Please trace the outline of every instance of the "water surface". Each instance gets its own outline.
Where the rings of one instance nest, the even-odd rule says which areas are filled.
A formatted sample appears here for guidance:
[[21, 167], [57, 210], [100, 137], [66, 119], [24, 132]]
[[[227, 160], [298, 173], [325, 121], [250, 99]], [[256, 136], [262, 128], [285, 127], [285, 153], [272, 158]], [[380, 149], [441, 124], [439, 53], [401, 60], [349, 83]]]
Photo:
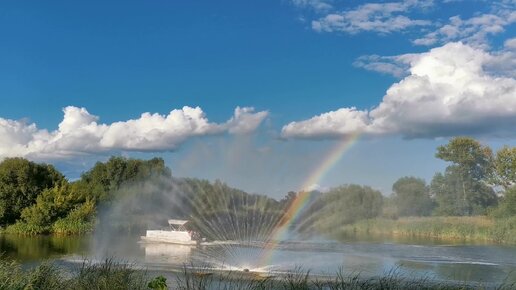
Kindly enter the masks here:
[[[377, 237], [352, 237], [344, 238], [340, 241], [314, 240], [291, 240], [280, 243], [272, 253], [265, 253], [263, 248], [250, 246], [246, 243], [235, 245], [227, 245], [216, 243], [206, 246], [193, 247], [168, 244], [138, 243], [138, 238], [133, 236], [118, 236], [107, 239], [87, 236], [44, 236], [30, 237], [7, 235], [1, 235], [0, 240], [0, 250], [5, 257], [13, 258], [27, 265], [49, 259], [64, 261], [80, 261], [84, 258], [99, 259], [106, 257], [114, 257], [120, 260], [139, 264], [151, 269], [167, 270], [178, 269], [186, 265], [192, 265], [237, 270], [248, 268], [255, 271], [282, 272], [300, 268], [319, 275], [332, 275], [340, 270], [350, 274], [360, 274], [364, 276], [377, 276], [395, 270], [399, 275], [409, 277], [428, 277], [438, 280], [495, 283], [506, 281], [516, 282], [516, 247], [491, 244], [469, 244], [462, 242], [449, 243], [437, 240], [398, 239]], [[263, 262], [264, 255], [270, 258]]]

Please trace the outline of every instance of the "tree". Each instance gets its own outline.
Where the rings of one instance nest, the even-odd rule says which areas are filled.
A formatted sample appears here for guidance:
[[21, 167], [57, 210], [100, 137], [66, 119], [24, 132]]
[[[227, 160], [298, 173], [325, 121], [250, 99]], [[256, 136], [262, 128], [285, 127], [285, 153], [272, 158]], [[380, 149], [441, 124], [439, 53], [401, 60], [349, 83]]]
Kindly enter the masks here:
[[435, 210], [435, 214], [440, 215], [460, 215], [464, 212], [460, 203], [460, 196], [462, 191], [461, 184], [461, 179], [453, 170], [447, 169], [445, 174], [440, 173], [436, 173], [433, 178], [430, 186], [432, 195], [435, 197], [436, 202], [438, 206]]
[[435, 176], [431, 186], [435, 195], [439, 205], [438, 212], [447, 214], [458, 215], [467, 215], [484, 213], [487, 208], [497, 204], [497, 199], [494, 190], [488, 186], [488, 180], [492, 178], [494, 160], [492, 151], [489, 147], [481, 145], [478, 141], [467, 137], [457, 137], [450, 140], [448, 144], [437, 148], [436, 157], [452, 163], [453, 164], [447, 167], [444, 175], [440, 174]]
[[56, 220], [67, 217], [71, 211], [87, 202], [87, 194], [81, 191], [84, 189], [80, 186], [80, 182], [70, 183], [63, 179], [60, 183], [51, 188], [43, 190], [42, 193], [37, 196], [36, 201], [33, 205], [24, 208], [22, 211], [20, 220], [16, 224], [19, 228], [30, 229], [32, 234], [46, 233], [50, 231], [52, 225]]
[[424, 180], [416, 177], [402, 177], [395, 182], [392, 186], [394, 202], [397, 208], [398, 214], [400, 216], [429, 216], [433, 208], [433, 203], [430, 197], [428, 188]]
[[516, 147], [512, 147], [504, 146], [503, 148], [497, 151], [496, 156], [494, 161], [495, 177], [495, 181], [494, 183], [501, 186], [506, 190], [515, 185], [516, 185]]
[[[383, 198], [380, 192], [367, 186], [353, 185], [354, 184], [335, 187], [328, 192], [321, 194], [319, 198], [313, 202], [310, 208], [306, 211], [314, 214], [305, 217], [302, 226], [303, 231], [312, 228], [316, 228], [322, 230], [330, 230], [344, 224], [349, 224], [360, 220], [373, 218], [378, 216], [382, 212]], [[318, 209], [315, 211], [311, 209], [313, 207]]]
[[169, 168], [165, 166], [164, 160], [160, 158], [154, 158], [149, 160], [129, 159], [122, 157], [111, 157], [106, 163], [97, 162], [93, 168], [82, 175], [81, 180], [89, 187], [89, 191], [98, 199], [102, 201], [112, 198], [110, 194], [119, 189], [124, 184], [141, 181], [145, 180], [149, 178], [162, 176], [167, 177], [171, 177], [171, 172]]
[[494, 215], [500, 217], [507, 217], [516, 216], [516, 186], [513, 186], [505, 191], [505, 193], [498, 207], [494, 212]]
[[456, 166], [449, 166], [444, 173], [437, 173], [434, 177], [431, 184], [431, 193], [435, 198], [437, 205], [435, 213], [439, 215], [460, 215], [485, 214], [488, 208], [497, 205], [497, 197], [493, 189], [484, 182], [477, 182], [470, 179], [464, 179], [460, 172]]
[[0, 224], [6, 225], [14, 223], [20, 216], [23, 209], [35, 203], [38, 195], [45, 190], [53, 187], [64, 180], [64, 176], [56, 170], [53, 166], [45, 164], [38, 164], [22, 158], [8, 158], [0, 163]]
[[439, 146], [437, 149], [436, 157], [449, 162], [457, 166], [460, 175], [464, 178], [470, 178], [477, 181], [481, 181], [490, 176], [493, 169], [493, 155], [492, 151], [488, 146], [484, 146], [474, 139], [467, 137], [456, 137], [451, 139], [447, 145]]
[[295, 200], [298, 194], [299, 193], [297, 193], [293, 191], [289, 191], [280, 201], [281, 204], [286, 208]]

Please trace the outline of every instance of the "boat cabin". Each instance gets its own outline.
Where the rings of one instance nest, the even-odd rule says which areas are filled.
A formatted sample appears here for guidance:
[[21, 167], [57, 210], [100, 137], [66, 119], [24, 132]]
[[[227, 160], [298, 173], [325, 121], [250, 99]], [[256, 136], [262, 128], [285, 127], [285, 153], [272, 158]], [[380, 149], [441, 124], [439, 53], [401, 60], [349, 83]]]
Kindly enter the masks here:
[[190, 221], [186, 220], [170, 219], [169, 218], [168, 223], [171, 231], [188, 231], [188, 229], [184, 226]]

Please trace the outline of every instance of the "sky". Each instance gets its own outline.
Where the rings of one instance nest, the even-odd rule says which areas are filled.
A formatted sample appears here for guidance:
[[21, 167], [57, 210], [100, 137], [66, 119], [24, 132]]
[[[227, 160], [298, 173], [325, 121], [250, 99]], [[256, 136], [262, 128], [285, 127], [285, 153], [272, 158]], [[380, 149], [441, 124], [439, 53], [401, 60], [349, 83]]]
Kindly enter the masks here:
[[113, 155], [140, 158], [162, 157], [175, 176], [222, 180], [234, 187], [279, 198], [291, 190], [303, 190], [307, 180], [315, 180], [309, 187], [323, 190], [346, 183], [365, 184], [389, 194], [393, 182], [406, 174], [429, 180], [448, 165], [434, 157], [435, 149], [454, 136], [471, 136], [494, 148], [516, 146], [516, 1], [444, 0], [357, 1], [347, 0], [177, 1], [168, 0], [140, 1], [7, 1], [0, 2], [0, 158], [20, 156], [31, 160], [53, 164], [72, 180], [99, 161], [104, 161]]

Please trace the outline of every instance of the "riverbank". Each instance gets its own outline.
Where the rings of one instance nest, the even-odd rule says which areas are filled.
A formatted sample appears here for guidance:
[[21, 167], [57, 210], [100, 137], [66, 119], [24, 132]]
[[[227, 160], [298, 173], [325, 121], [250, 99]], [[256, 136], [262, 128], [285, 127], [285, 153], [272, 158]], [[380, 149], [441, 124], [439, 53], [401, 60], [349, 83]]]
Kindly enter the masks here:
[[440, 289], [444, 290], [461, 289], [484, 289], [489, 286], [498, 289], [514, 289], [515, 284], [491, 285], [464, 282], [460, 283], [438, 282], [427, 278], [409, 279], [400, 276], [393, 270], [380, 277], [371, 277], [365, 278], [359, 275], [347, 275], [340, 271], [331, 276], [322, 277], [310, 275], [310, 271], [298, 270], [280, 274], [243, 272], [225, 272], [217, 273], [205, 268], [185, 268], [181, 271], [171, 274], [150, 271], [135, 265], [121, 263], [108, 259], [100, 263], [93, 263], [85, 261], [75, 270], [66, 269], [47, 262], [32, 268], [24, 269], [16, 262], [0, 259], [0, 289], [92, 289], [157, 289], [161, 290], [170, 289], [198, 290], [211, 289], [283, 289], [287, 290], [304, 289], [371, 289]]
[[[362, 220], [352, 224], [340, 226], [335, 229], [327, 229], [332, 231], [332, 235], [348, 235], [365, 234], [410, 237], [427, 238], [473, 242], [483, 242], [507, 244], [516, 244], [516, 217], [497, 219], [485, 216], [472, 216], [470, 217], [410, 217], [395, 219], [376, 218], [376, 219]], [[320, 230], [324, 232], [325, 228]]]

